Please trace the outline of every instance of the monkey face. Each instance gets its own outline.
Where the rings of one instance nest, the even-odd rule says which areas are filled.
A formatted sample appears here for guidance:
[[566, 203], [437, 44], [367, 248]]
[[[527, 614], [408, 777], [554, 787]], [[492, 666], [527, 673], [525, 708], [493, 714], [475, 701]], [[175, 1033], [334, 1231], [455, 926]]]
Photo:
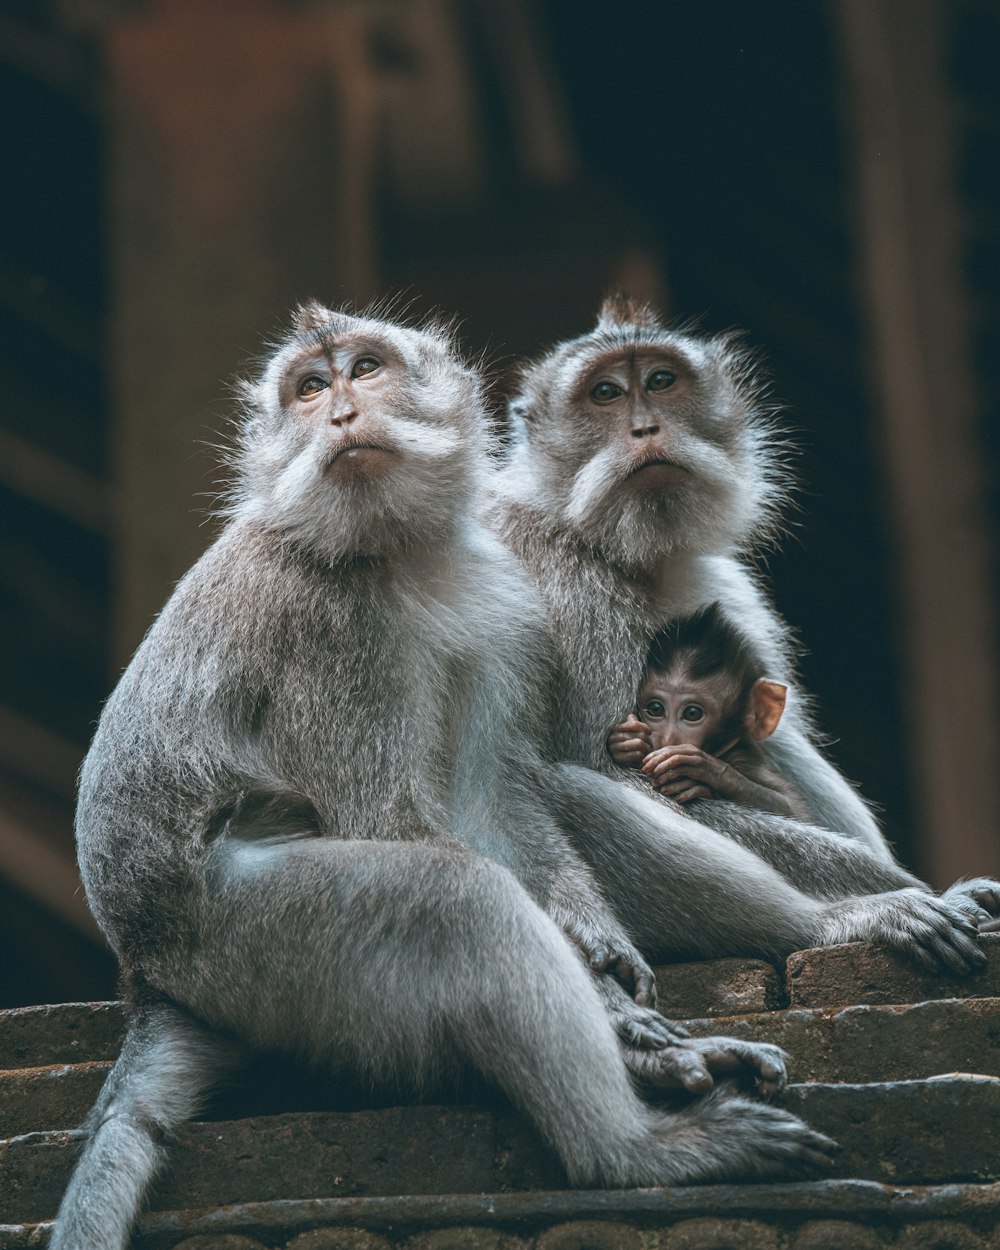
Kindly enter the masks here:
[[648, 672], [637, 697], [637, 715], [649, 727], [652, 750], [684, 743], [698, 747], [709, 753], [718, 750], [721, 736], [736, 722], [738, 710], [734, 705], [734, 690], [721, 674], [695, 680], [681, 669], [667, 673]]
[[527, 370], [511, 413], [520, 435], [511, 470], [529, 504], [529, 490], [554, 523], [571, 529], [625, 565], [674, 550], [708, 551], [745, 544], [758, 535], [774, 511], [782, 469], [773, 446], [765, 437], [767, 425], [747, 355], [731, 338], [705, 338], [665, 330], [650, 311], [625, 302], [610, 302], [593, 332], [559, 347]]
[[384, 554], [431, 542], [454, 524], [481, 475], [485, 452], [485, 428], [478, 377], [461, 361], [445, 333], [396, 326], [370, 318], [349, 316], [313, 305], [301, 310], [292, 333], [278, 348], [259, 379], [244, 391], [248, 415], [235, 461], [240, 474], [235, 510], [252, 515], [268, 527], [289, 532], [316, 550], [335, 557]]

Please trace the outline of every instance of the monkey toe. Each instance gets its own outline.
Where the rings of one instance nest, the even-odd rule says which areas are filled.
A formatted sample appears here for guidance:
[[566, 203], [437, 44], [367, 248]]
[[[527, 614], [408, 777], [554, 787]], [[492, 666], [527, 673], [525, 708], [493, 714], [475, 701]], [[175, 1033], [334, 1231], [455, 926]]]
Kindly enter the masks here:
[[655, 1050], [626, 1052], [626, 1064], [632, 1074], [647, 1084], [662, 1088], [681, 1088], [692, 1093], [706, 1093], [713, 1088], [714, 1080], [702, 1057], [689, 1043], [682, 1040], [661, 1047]]

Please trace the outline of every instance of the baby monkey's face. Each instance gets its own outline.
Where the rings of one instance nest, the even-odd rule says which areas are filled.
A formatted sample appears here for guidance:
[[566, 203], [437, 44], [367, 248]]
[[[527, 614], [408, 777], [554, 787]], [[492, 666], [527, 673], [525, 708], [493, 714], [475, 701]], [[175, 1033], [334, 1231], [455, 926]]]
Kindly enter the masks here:
[[739, 719], [732, 686], [723, 673], [700, 679], [693, 679], [683, 671], [662, 672], [647, 672], [636, 703], [638, 717], [649, 727], [652, 750], [684, 743], [696, 746], [710, 753], [719, 749], [721, 736]]

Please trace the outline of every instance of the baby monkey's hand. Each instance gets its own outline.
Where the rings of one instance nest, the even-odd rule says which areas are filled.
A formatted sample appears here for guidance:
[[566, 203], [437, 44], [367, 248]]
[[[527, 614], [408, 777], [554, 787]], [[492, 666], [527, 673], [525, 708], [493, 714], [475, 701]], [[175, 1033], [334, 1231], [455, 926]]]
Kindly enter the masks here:
[[651, 751], [642, 759], [641, 770], [659, 793], [679, 803], [684, 803], [700, 798], [713, 798], [724, 785], [729, 768], [724, 762], [689, 743], [681, 743]]
[[652, 744], [648, 726], [632, 713], [626, 720], [613, 728], [608, 736], [607, 748], [615, 764], [623, 768], [639, 768], [649, 753]]

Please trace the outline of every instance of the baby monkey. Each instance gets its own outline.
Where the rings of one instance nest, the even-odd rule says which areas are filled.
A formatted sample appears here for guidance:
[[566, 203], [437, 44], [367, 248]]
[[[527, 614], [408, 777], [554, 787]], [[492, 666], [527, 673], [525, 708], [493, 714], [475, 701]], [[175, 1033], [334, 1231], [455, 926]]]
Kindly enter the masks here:
[[690, 617], [680, 619], [659, 631], [651, 643], [634, 713], [610, 732], [607, 746], [615, 763], [625, 768], [639, 768], [661, 794], [683, 804], [699, 798], [717, 798], [795, 819], [808, 820], [805, 806], [792, 787], [773, 770], [759, 744], [775, 732], [785, 706], [787, 686], [763, 676], [763, 666], [739, 631], [725, 620], [717, 603]]

